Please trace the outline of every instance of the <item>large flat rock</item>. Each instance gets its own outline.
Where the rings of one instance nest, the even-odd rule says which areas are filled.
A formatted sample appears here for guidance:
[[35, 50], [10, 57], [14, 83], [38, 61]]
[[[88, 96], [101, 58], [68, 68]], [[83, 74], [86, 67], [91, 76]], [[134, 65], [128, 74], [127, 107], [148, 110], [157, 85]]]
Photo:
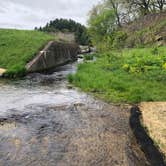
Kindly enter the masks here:
[[144, 102], [139, 105], [141, 106], [139, 106], [142, 113], [142, 118], [143, 124], [147, 129], [151, 138], [156, 142], [160, 149], [165, 155], [166, 157], [166, 102]]

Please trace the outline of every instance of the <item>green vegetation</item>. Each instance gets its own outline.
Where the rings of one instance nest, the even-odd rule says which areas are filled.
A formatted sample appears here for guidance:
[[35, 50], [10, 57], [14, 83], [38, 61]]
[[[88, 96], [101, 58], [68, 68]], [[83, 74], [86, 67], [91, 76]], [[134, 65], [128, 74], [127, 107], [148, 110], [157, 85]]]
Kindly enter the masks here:
[[92, 44], [96, 46], [98, 52], [97, 61], [93, 62], [84, 61], [85, 63], [79, 65], [78, 72], [74, 75], [69, 75], [69, 81], [82, 89], [110, 102], [118, 102], [137, 103], [143, 101], [166, 101], [166, 47], [163, 46], [166, 44], [166, 37], [165, 39], [166, 32], [165, 28], [166, 24], [165, 20], [166, 14], [165, 10], [166, 4], [161, 1], [137, 0], [139, 1], [115, 0], [103, 0], [90, 11], [90, 16], [88, 22], [89, 27], [88, 31], [91, 38]]
[[85, 55], [84, 56], [84, 61], [89, 61], [93, 60], [95, 55], [93, 54], [87, 54]]
[[112, 38], [113, 37], [109, 35], [112, 34], [112, 36], [115, 28], [114, 21], [115, 23], [115, 16], [112, 10], [111, 11], [107, 10], [102, 10], [101, 9], [100, 14], [94, 15], [92, 14], [88, 22], [89, 24], [89, 30], [88, 30], [91, 37], [92, 43], [100, 50], [106, 50], [108, 46], [108, 48], [111, 48], [107, 45], [110, 45], [110, 38]]
[[41, 27], [38, 29], [37, 27], [34, 29], [46, 32], [65, 32], [63, 33], [68, 32], [70, 32], [75, 34], [75, 39], [77, 43], [82, 45], [86, 45], [90, 44], [90, 42], [89, 35], [88, 35], [86, 27], [82, 25], [81, 24], [74, 21], [75, 20], [68, 19], [70, 20], [66, 19], [56, 19], [52, 21], [51, 21], [44, 26], [43, 28]]
[[0, 29], [0, 68], [4, 68], [7, 69], [6, 75], [11, 77], [24, 75], [26, 71], [25, 67], [26, 63], [30, 61], [35, 55], [48, 41], [53, 39], [53, 37], [42, 32], [32, 31], [18, 30], [14, 30]]
[[78, 72], [74, 75], [69, 75], [69, 81], [84, 90], [88, 92], [92, 92], [94, 95], [104, 99], [110, 102], [120, 102], [137, 103], [141, 101], [162, 101], [166, 100], [166, 47], [161, 47], [159, 48], [153, 48], [127, 49], [120, 52], [117, 51], [104, 53], [98, 57], [96, 62], [92, 62], [80, 64], [78, 68]]
[[[88, 23], [88, 30], [92, 44], [97, 48], [98, 55], [96, 61], [90, 62], [86, 61], [78, 66], [78, 72], [75, 74], [68, 77], [69, 81], [86, 92], [89, 92], [102, 99], [108, 102], [123, 103], [138, 103], [144, 101], [166, 101], [166, 24], [166, 1], [164, 0], [101, 0], [99, 4], [93, 7], [93, 8], [90, 12]], [[159, 146], [162, 152], [166, 152], [164, 145], [165, 141], [164, 137], [165, 129], [157, 130], [160, 126], [164, 126], [165, 122], [163, 118], [164, 113], [164, 109], [159, 109], [155, 102], [154, 104], [153, 113], [151, 110], [151, 102], [147, 108], [146, 106], [146, 113], [143, 117], [145, 121], [144, 125], [147, 127], [151, 137], [155, 142], [159, 142]], [[165, 108], [163, 104], [161, 103], [161, 108]]]
[[[139, 1], [131, 0], [132, 1], [124, 0], [103, 0], [90, 11], [90, 16], [88, 20], [88, 24], [89, 26], [88, 31], [91, 38], [92, 44], [96, 46], [99, 51], [107, 51], [111, 49], [127, 48], [140, 47], [147, 47], [157, 45], [162, 45], [166, 43], [166, 29], [165, 31], [166, 23], [165, 19], [166, 17], [166, 3], [162, 1], [158, 0], [151, 1], [147, 0], [137, 0]], [[161, 5], [161, 8], [158, 7]]]

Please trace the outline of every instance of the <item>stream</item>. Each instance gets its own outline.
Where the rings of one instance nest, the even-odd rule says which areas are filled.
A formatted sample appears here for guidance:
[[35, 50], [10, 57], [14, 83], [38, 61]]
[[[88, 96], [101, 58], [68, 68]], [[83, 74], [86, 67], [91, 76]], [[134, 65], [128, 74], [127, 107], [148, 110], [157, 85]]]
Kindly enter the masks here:
[[129, 125], [130, 111], [130, 105], [111, 105], [98, 100], [76, 88], [70, 86], [66, 78], [69, 73], [75, 73], [77, 69], [77, 62], [57, 68], [54, 72], [47, 74], [34, 73], [27, 76], [21, 80], [12, 80], [14, 81], [4, 80], [0, 80], [0, 166], [142, 166], [149, 165], [144, 154], [141, 150], [134, 137]]

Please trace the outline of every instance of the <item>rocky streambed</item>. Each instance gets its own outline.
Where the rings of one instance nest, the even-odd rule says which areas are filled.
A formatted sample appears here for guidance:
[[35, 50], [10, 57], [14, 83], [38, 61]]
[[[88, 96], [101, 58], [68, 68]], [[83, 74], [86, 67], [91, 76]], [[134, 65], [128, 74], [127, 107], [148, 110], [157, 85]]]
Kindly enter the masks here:
[[53, 72], [48, 74], [32, 74], [21, 80], [16, 80], [12, 81], [4, 80], [0, 81], [0, 166], [141, 166], [150, 165], [140, 147], [137, 143], [129, 124], [130, 114], [130, 106], [109, 105], [90, 96], [70, 86], [69, 85], [66, 78], [69, 73], [74, 73], [76, 70], [77, 63], [70, 64], [60, 67]]

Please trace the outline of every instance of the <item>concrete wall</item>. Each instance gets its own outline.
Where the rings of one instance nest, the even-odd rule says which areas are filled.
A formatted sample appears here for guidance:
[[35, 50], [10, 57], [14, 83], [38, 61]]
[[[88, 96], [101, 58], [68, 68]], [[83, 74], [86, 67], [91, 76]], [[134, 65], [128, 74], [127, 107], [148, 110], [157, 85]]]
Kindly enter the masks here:
[[46, 46], [33, 60], [26, 65], [26, 68], [28, 72], [35, 72], [47, 70], [67, 63], [70, 62], [77, 60], [77, 55], [79, 51], [79, 49], [78, 45], [74, 44], [63, 43], [52, 41], [46, 45]]

